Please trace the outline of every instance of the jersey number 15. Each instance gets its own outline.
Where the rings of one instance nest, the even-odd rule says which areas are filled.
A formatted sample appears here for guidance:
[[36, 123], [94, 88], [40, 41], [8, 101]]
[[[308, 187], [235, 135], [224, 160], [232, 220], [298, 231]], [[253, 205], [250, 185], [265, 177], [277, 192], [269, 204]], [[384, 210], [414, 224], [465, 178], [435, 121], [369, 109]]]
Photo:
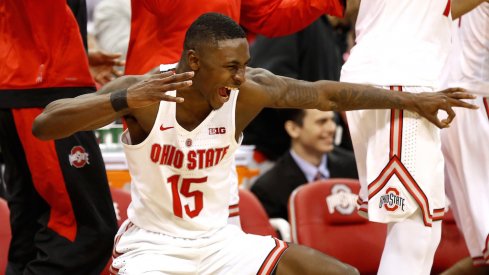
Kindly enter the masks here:
[[[180, 179], [180, 175], [173, 175], [166, 180], [171, 186], [173, 201], [173, 211], [174, 215], [178, 217], [183, 218], [183, 208], [185, 208], [185, 213], [191, 218], [197, 217], [203, 208], [203, 192], [199, 191], [190, 191], [190, 184], [199, 184], [207, 182], [207, 177], [199, 178], [183, 178], [180, 190], [178, 188], [178, 184]], [[187, 198], [194, 198], [194, 209], [190, 209], [190, 207], [187, 203], [184, 207], [179, 196], [181, 195]]]

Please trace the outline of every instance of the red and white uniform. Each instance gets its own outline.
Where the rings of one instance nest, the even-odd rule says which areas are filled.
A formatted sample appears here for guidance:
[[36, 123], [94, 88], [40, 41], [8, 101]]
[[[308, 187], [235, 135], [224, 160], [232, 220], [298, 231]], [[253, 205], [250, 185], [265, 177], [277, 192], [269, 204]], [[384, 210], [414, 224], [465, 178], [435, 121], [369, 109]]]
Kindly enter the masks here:
[[128, 209], [128, 220], [122, 227], [116, 239], [115, 257], [112, 268], [122, 274], [139, 274], [149, 271], [159, 271], [168, 274], [220, 274], [257, 273], [261, 266], [267, 266], [261, 274], [269, 274], [287, 245], [273, 238], [246, 234], [238, 227], [226, 224], [229, 214], [230, 188], [237, 180], [234, 170], [234, 153], [240, 144], [235, 139], [235, 111], [238, 91], [232, 91], [229, 101], [220, 108], [212, 111], [203, 122], [192, 131], [188, 131], [179, 125], [176, 119], [176, 103], [161, 101], [155, 123], [148, 137], [139, 144], [132, 144], [128, 130], [123, 135], [123, 143], [132, 179], [131, 186], [132, 201]]
[[228, 222], [229, 184], [237, 180], [231, 173], [235, 151], [239, 145], [235, 139], [234, 115], [235, 99], [237, 97], [234, 93], [230, 101], [217, 110], [213, 110], [203, 122], [192, 131], [188, 131], [181, 127], [176, 120], [176, 104], [167, 102], [161, 102], [155, 125], [147, 138], [142, 143], [134, 145], [130, 144], [128, 132], [124, 134], [124, 147], [132, 180], [131, 186], [132, 202], [128, 209], [128, 217], [135, 225], [150, 231], [186, 238], [198, 238], [212, 233], [221, 228]]
[[356, 45], [352, 48], [350, 57], [342, 68], [341, 81], [347, 82], [362, 83], [383, 86], [397, 85], [406, 86], [419, 86], [434, 87], [438, 79], [449, 52], [449, 47], [451, 43], [451, 27], [450, 0], [401, 0], [397, 1], [387, 0], [370, 0], [368, 1], [361, 1], [356, 26]]
[[489, 144], [489, 21], [489, 3], [483, 3], [477, 8], [458, 19], [454, 24], [456, 42], [452, 50], [450, 61], [447, 65], [448, 76], [445, 86], [461, 86], [480, 96], [471, 102], [479, 106], [478, 110], [455, 109], [457, 116], [450, 128], [442, 131], [442, 147], [446, 162], [445, 172], [447, 187], [447, 194], [451, 201], [450, 207], [453, 209], [457, 223], [462, 230], [471, 255], [475, 265], [489, 264]]
[[[424, 225], [430, 227], [433, 221], [442, 218], [444, 205], [443, 172], [443, 158], [440, 148], [439, 129], [418, 115], [407, 111], [393, 110], [362, 110], [347, 113], [353, 143], [362, 187], [360, 193], [360, 210], [372, 221], [388, 223], [403, 221], [420, 208]], [[399, 92], [406, 91], [416, 93], [433, 91], [440, 76], [441, 70], [446, 61], [451, 41], [451, 25], [450, 0], [370, 0], [361, 2], [356, 27], [356, 43], [347, 62], [342, 68], [341, 81], [368, 84], [385, 88], [387, 92]]]

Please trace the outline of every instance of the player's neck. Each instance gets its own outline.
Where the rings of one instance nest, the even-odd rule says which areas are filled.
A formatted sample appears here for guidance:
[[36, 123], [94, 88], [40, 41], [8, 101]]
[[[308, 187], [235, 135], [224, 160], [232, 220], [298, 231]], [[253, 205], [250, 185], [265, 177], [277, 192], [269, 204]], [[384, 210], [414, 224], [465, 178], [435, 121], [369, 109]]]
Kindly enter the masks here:
[[176, 119], [180, 126], [181, 126], [188, 131], [191, 131], [200, 125], [207, 117], [211, 113], [212, 109], [210, 105], [204, 100], [192, 100], [188, 98], [184, 97], [185, 98], [184, 102], [176, 105]]

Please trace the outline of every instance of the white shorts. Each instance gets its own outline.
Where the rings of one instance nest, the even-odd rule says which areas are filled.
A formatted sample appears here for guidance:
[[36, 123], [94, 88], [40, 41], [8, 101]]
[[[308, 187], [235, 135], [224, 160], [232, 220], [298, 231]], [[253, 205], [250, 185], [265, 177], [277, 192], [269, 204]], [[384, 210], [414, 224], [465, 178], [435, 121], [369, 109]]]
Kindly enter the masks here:
[[453, 210], [458, 226], [462, 229], [466, 243], [475, 265], [489, 264], [489, 137], [489, 100], [479, 97], [471, 103], [480, 106], [479, 110], [456, 109], [457, 115], [450, 128], [442, 131], [443, 152], [446, 160], [446, 167], [445, 172], [447, 187], [447, 194], [451, 202], [450, 206]]
[[[417, 114], [404, 110], [362, 110], [346, 112], [356, 159], [361, 187], [359, 198], [359, 213], [373, 221], [385, 223], [401, 221], [412, 215], [419, 207], [423, 216], [423, 221], [426, 226], [431, 226], [433, 220], [439, 220], [443, 217], [445, 204], [443, 169], [443, 156], [441, 150], [439, 129], [428, 121]], [[380, 88], [391, 90], [385, 92], [395, 92], [406, 91], [414, 93], [427, 92], [432, 92], [432, 88], [422, 87], [410, 87], [392, 86]]]
[[233, 225], [227, 225], [209, 237], [197, 239], [185, 239], [173, 237], [159, 233], [151, 232], [138, 227], [126, 219], [116, 236], [112, 264], [110, 270], [112, 274], [180, 274], [271, 274], [281, 256], [288, 246], [285, 242], [268, 236], [261, 236], [244, 233], [241, 229]]

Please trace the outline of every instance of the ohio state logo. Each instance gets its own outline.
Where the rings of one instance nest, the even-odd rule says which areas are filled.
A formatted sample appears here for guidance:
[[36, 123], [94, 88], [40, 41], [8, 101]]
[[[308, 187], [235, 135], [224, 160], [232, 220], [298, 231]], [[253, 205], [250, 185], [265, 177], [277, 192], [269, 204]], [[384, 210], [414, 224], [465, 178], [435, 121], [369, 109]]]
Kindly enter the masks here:
[[356, 203], [358, 196], [352, 193], [350, 187], [344, 184], [337, 184], [332, 187], [331, 191], [331, 195], [326, 198], [326, 201], [328, 208], [329, 213], [332, 214], [336, 211], [343, 215], [351, 215], [356, 209]]
[[380, 199], [379, 204], [379, 208], [386, 207], [384, 208], [388, 211], [395, 211], [400, 207], [401, 207], [401, 211], [404, 211], [405, 203], [405, 198], [400, 197], [400, 193], [396, 188], [392, 187], [390, 187], [386, 190], [386, 194], [381, 196]]
[[186, 139], [185, 143], [187, 147], [191, 147], [193, 143], [192, 140], [193, 139], [187, 138], [187, 141]]
[[74, 146], [71, 150], [69, 157], [69, 159], [70, 165], [76, 168], [81, 168], [85, 166], [86, 164], [90, 164], [89, 161], [89, 155], [82, 146]]

